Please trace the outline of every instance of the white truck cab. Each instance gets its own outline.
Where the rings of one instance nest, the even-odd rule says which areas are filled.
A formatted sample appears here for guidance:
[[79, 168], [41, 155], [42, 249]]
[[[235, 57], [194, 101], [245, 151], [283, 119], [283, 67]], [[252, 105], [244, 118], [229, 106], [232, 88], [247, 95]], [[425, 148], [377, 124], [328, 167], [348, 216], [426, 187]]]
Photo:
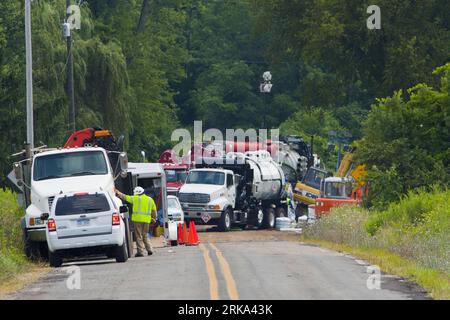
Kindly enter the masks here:
[[216, 169], [194, 169], [189, 172], [185, 185], [180, 189], [179, 198], [182, 204], [186, 219], [193, 219], [197, 220], [201, 219], [204, 223], [208, 223], [212, 219], [220, 219], [222, 212], [228, 208], [234, 208], [236, 203], [236, 187], [234, 181], [234, 174], [232, 170]]

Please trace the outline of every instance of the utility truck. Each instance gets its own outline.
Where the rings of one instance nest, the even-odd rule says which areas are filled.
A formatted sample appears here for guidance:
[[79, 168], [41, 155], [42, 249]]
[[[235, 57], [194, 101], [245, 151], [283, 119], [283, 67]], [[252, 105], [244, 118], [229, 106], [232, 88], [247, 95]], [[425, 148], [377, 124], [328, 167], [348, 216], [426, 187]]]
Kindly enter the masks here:
[[21, 220], [25, 243], [25, 254], [31, 258], [47, 256], [46, 229], [46, 221], [42, 217], [50, 213], [56, 195], [93, 189], [94, 187], [109, 193], [118, 208], [123, 204], [114, 194], [115, 180], [121, 175], [126, 176], [128, 160], [126, 154], [121, 152], [108, 152], [104, 149], [99, 147], [81, 147], [83, 148], [49, 149], [37, 149], [27, 152], [28, 157], [14, 164], [14, 169], [16, 184], [21, 190], [23, 194], [21, 203], [25, 208], [25, 215]]
[[185, 221], [195, 220], [197, 223], [218, 225], [220, 231], [229, 231], [234, 223], [243, 227], [250, 225], [260, 228], [274, 228], [277, 216], [286, 216], [287, 209], [286, 198], [283, 194], [283, 190], [285, 183], [285, 177], [280, 165], [273, 161], [268, 151], [254, 151], [256, 152], [238, 153], [232, 152], [223, 157], [203, 158], [201, 162], [196, 164], [196, 168], [191, 170], [185, 184], [180, 188], [179, 197], [185, 216]]

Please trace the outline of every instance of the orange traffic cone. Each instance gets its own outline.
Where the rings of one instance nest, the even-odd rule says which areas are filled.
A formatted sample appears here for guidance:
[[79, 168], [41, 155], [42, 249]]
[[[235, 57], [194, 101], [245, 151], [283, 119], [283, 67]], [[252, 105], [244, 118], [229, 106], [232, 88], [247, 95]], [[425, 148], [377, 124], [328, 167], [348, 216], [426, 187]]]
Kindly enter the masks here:
[[189, 236], [187, 245], [197, 245], [200, 243], [198, 237], [196, 230], [195, 224], [194, 221], [192, 221], [190, 222], [189, 231]]
[[183, 240], [183, 228], [181, 224], [178, 224], [177, 229], [177, 240], [179, 245], [180, 243], [180, 245], [184, 243]]
[[183, 223], [183, 237], [182, 241], [184, 241], [181, 243], [186, 244], [188, 243], [188, 233], [186, 223]]

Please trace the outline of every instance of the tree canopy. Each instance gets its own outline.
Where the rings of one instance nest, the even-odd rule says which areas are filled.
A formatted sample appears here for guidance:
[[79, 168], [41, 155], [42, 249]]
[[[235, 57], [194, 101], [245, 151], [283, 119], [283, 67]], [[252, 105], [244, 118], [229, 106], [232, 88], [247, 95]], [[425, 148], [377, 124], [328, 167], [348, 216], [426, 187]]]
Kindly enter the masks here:
[[[126, 136], [126, 147], [131, 159], [137, 159], [142, 149], [154, 162], [162, 150], [171, 146], [171, 131], [178, 127], [191, 128], [194, 120], [202, 120], [205, 128], [281, 128], [282, 134], [298, 134], [307, 140], [315, 134], [316, 149], [333, 169], [337, 152], [327, 153], [328, 131], [345, 129], [360, 148], [359, 159], [373, 168], [372, 176], [387, 180], [404, 179], [398, 188], [393, 184], [394, 194], [437, 181], [448, 182], [448, 83], [448, 63], [450, 59], [450, 2], [443, 0], [416, 1], [412, 0], [378, 0], [382, 18], [380, 30], [368, 30], [366, 25], [368, 1], [308, 0], [216, 0], [90, 0], [77, 2], [82, 10], [82, 30], [74, 30], [76, 129], [95, 126], [107, 128]], [[60, 25], [65, 21], [65, 0], [34, 0], [32, 5], [35, 123], [35, 140], [53, 147], [62, 145], [71, 133], [68, 124], [68, 100], [66, 94], [67, 49]], [[13, 160], [10, 155], [21, 150], [25, 139], [25, 54], [23, 1], [0, 1], [0, 185], [4, 186]], [[273, 88], [270, 94], [259, 93], [262, 73], [268, 70], [273, 74]]]

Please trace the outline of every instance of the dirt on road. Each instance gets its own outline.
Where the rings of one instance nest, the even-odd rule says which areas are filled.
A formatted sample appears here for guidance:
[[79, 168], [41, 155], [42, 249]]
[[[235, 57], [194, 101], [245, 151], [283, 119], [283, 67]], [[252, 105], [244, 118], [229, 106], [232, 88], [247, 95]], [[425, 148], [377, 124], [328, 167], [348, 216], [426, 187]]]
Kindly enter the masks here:
[[197, 229], [198, 235], [201, 242], [209, 243], [212, 242], [218, 243], [223, 242], [257, 242], [286, 241], [290, 241], [299, 242], [301, 234], [293, 232], [283, 232], [276, 230], [235, 230], [228, 232], [218, 232], [217, 227], [212, 227], [198, 226]]

